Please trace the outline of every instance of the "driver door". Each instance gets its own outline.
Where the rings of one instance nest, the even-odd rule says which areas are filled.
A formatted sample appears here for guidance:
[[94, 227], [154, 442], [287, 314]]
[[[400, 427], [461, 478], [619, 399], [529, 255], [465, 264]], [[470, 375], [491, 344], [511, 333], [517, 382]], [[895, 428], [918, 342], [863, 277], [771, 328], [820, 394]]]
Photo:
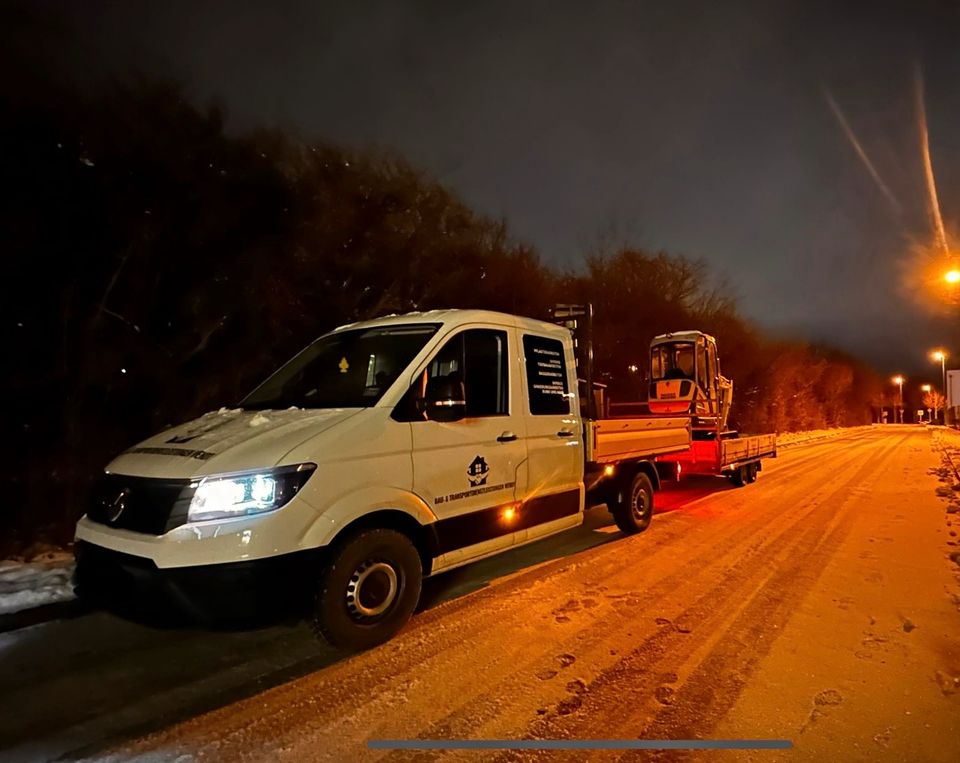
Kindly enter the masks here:
[[466, 406], [466, 418], [451, 422], [428, 420], [422, 415], [411, 422], [413, 453], [413, 491], [427, 502], [437, 516], [436, 531], [444, 566], [495, 551], [516, 543], [515, 512], [509, 510], [524, 493], [521, 464], [528, 458], [520, 405], [515, 392], [516, 331], [508, 326], [466, 328], [450, 336], [417, 376], [409, 394], [414, 397], [414, 408], [424, 408], [416, 403], [434, 380], [445, 376], [455, 385], [462, 381]]

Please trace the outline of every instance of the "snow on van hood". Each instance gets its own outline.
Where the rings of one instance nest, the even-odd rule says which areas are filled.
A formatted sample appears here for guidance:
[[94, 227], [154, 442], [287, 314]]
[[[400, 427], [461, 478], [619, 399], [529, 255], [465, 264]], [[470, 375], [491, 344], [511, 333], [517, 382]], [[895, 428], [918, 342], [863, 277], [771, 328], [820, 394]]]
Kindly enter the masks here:
[[107, 471], [129, 475], [170, 478], [188, 478], [220, 473], [272, 467], [279, 464], [282, 458], [294, 448], [318, 434], [359, 413], [360, 409], [292, 409], [285, 410], [247, 411], [236, 409], [224, 409], [206, 414], [190, 422], [167, 430], [144, 441], [122, 453], [108, 465]]

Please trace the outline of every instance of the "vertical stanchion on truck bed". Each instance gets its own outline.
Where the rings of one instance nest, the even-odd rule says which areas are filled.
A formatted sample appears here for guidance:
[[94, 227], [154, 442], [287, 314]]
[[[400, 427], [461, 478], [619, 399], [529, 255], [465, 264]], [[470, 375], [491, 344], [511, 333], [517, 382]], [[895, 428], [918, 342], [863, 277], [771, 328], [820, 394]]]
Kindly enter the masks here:
[[[587, 419], [595, 420], [599, 419], [594, 392], [594, 380], [593, 319], [594, 312], [592, 303], [585, 304], [556, 304], [552, 311], [555, 322], [571, 330], [574, 336], [574, 343], [578, 364], [582, 361], [586, 393], [586, 403], [584, 408]], [[582, 319], [582, 326], [578, 319]]]

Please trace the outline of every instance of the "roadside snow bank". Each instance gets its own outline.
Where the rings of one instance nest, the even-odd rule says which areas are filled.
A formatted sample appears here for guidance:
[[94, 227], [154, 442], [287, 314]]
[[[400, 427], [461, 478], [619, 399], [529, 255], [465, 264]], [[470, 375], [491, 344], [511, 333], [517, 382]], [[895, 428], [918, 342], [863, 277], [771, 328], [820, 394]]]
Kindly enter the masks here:
[[778, 446], [786, 446], [835, 437], [867, 430], [871, 429], [875, 425], [865, 425], [867, 426], [833, 428], [795, 432], [791, 432], [778, 434], [777, 439]]
[[51, 551], [39, 555], [28, 561], [8, 560], [0, 561], [0, 616], [74, 598], [73, 588], [71, 582], [74, 564], [72, 555], [64, 551]]
[[946, 459], [953, 471], [960, 484], [960, 430], [951, 429], [943, 427], [938, 427], [935, 431], [935, 438]]

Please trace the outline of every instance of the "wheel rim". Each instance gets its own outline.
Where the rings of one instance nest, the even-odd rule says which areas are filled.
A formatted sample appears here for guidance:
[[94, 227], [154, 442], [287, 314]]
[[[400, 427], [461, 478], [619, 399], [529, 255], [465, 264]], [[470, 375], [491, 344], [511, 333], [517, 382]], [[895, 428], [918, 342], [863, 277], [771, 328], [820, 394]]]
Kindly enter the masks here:
[[346, 594], [347, 609], [355, 619], [362, 620], [376, 617], [385, 613], [396, 600], [399, 587], [399, 579], [396, 569], [384, 561], [369, 560], [358, 567], [350, 578]]
[[637, 520], [646, 520], [649, 503], [647, 493], [638, 485], [633, 492], [631, 503], [631, 509], [634, 516]]

